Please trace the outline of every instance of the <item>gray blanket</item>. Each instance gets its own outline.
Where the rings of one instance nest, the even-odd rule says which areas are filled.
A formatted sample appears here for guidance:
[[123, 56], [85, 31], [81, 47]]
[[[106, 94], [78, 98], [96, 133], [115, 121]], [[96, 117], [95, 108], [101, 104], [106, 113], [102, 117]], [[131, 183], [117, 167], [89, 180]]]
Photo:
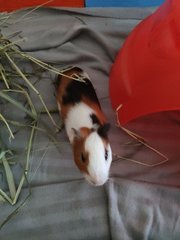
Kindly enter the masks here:
[[[156, 167], [150, 167], [127, 160], [114, 161], [111, 168], [110, 179], [103, 187], [93, 187], [86, 183], [72, 160], [72, 151], [64, 130], [57, 135], [59, 146], [54, 146], [49, 140], [45, 134], [38, 133], [35, 140], [34, 149], [31, 158], [31, 170], [29, 178], [31, 182], [31, 196], [15, 217], [4, 226], [0, 232], [0, 240], [22, 240], [26, 239], [35, 240], [76, 240], [104, 240], [108, 239], [119, 240], [180, 240], [180, 151], [180, 111], [153, 114], [130, 122], [126, 127], [144, 137], [153, 146], [169, 157], [169, 161]], [[88, 72], [94, 85], [103, 108], [111, 124], [110, 140], [114, 154], [133, 159], [145, 163], [154, 164], [163, 160], [159, 156], [142, 145], [126, 143], [133, 140], [116, 126], [115, 114], [112, 109], [108, 95], [108, 79], [110, 70], [116, 55], [129, 33], [142, 19], [151, 14], [154, 9], [147, 8], [139, 9], [124, 9], [120, 8], [108, 9], [47, 9], [43, 8], [19, 20], [20, 16], [24, 15], [26, 11], [16, 13], [12, 16], [17, 23], [3, 30], [5, 35], [22, 30], [21, 35], [27, 39], [20, 44], [23, 50], [44, 61], [49, 62], [60, 68], [71, 65], [79, 66]], [[45, 77], [39, 82], [39, 88], [49, 108], [56, 108], [53, 83], [54, 75]], [[0, 219], [1, 221], [15, 208], [3, 203], [0, 207]], [[23, 133], [25, 138], [28, 132], [23, 132], [21, 138], [14, 148], [23, 149]], [[27, 189], [24, 189], [19, 201], [27, 195]], [[54, 114], [56, 121], [60, 121], [58, 114]], [[46, 122], [49, 127], [51, 126], [47, 118]]]

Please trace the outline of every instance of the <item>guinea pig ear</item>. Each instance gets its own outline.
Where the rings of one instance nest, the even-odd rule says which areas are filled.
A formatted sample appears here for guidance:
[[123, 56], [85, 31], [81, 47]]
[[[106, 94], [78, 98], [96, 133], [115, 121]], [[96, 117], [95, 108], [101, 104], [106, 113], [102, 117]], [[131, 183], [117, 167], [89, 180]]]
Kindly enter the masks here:
[[72, 128], [73, 131], [76, 138], [81, 138], [81, 131], [74, 128]]
[[110, 124], [109, 123], [105, 123], [107, 124], [102, 125], [98, 128], [97, 133], [103, 138], [107, 138], [107, 135], [110, 128]]

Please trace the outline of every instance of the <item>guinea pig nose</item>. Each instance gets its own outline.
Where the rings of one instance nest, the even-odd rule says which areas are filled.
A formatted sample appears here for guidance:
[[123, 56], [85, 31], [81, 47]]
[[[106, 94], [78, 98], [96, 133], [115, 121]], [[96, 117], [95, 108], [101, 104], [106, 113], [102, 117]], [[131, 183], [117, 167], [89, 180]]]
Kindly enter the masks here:
[[108, 176], [102, 176], [92, 175], [86, 174], [84, 175], [87, 181], [94, 186], [100, 186], [104, 184], [108, 179]]
[[92, 184], [96, 186], [100, 186], [104, 184], [107, 180], [108, 179], [97, 179], [95, 180], [93, 179], [89, 180], [93, 183]]
[[101, 182], [97, 182], [96, 184], [93, 185], [97, 186], [101, 186], [105, 184], [107, 182], [105, 181]]

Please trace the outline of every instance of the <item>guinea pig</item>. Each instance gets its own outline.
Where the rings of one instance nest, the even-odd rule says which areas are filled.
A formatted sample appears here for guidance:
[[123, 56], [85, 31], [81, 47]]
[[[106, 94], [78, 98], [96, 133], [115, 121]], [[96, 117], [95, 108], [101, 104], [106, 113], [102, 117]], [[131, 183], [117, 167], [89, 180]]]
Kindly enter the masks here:
[[[77, 67], [73, 67], [64, 72], [65, 76], [58, 75], [57, 80], [57, 87], [56, 96], [58, 108], [61, 116], [63, 120], [68, 137], [73, 149], [74, 160], [77, 166], [84, 176], [87, 181], [93, 185], [98, 186], [103, 185], [108, 180], [110, 167], [112, 160], [112, 153], [108, 137], [108, 133], [110, 126], [102, 110], [94, 88], [88, 76], [84, 71]], [[70, 77], [75, 77], [83, 80], [83, 82], [74, 80]]]

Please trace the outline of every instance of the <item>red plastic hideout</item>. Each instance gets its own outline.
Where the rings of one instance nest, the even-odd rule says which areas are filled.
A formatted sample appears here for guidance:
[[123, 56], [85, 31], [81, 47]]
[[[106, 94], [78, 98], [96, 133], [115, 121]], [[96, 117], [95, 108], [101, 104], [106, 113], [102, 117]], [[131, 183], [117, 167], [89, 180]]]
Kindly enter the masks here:
[[1, 12], [5, 11], [9, 12], [15, 10], [28, 7], [35, 7], [42, 4], [45, 4], [45, 6], [49, 6], [72, 7], [84, 7], [84, 0], [66, 0], [68, 1], [62, 0], [55, 0], [51, 1], [45, 0], [0, 0], [0, 10]]
[[122, 48], [118, 54], [110, 74], [110, 96], [113, 107], [115, 111], [121, 104], [122, 106], [118, 112], [118, 117], [121, 124], [124, 124], [133, 119], [148, 114], [161, 111], [176, 110], [180, 110], [180, 0], [166, 0], [166, 2], [150, 16], [144, 20], [134, 29], [125, 42]]

